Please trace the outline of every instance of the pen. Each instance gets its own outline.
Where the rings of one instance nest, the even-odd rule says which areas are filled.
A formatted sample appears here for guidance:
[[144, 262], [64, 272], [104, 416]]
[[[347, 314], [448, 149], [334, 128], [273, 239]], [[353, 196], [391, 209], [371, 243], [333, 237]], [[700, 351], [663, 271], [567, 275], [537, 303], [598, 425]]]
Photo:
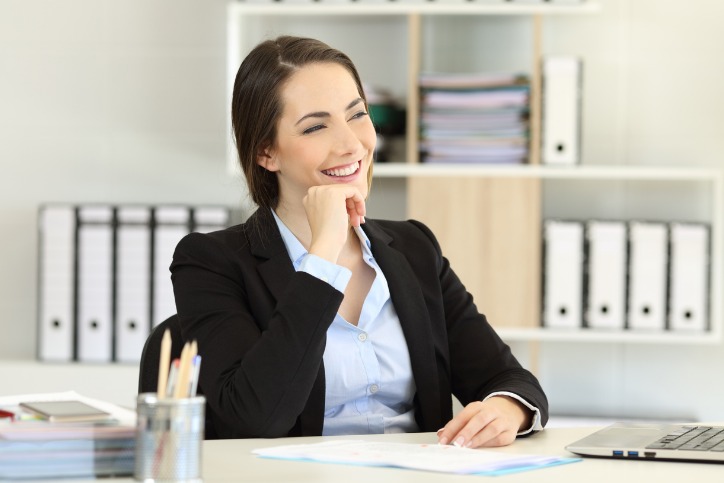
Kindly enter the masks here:
[[193, 368], [189, 393], [189, 397], [193, 397], [196, 396], [198, 385], [198, 381], [200, 369], [201, 361], [201, 355], [196, 355], [193, 360]]

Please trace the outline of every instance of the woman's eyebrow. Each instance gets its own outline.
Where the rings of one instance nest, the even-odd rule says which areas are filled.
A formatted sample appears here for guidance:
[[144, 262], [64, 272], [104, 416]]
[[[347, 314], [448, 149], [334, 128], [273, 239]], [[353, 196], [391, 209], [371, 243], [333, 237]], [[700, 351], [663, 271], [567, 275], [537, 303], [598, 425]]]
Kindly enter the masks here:
[[364, 102], [363, 101], [362, 97], [358, 98], [349, 103], [347, 107], [346, 106], [346, 110], [350, 110], [351, 109], [360, 103]]
[[295, 124], [295, 126], [299, 124], [306, 119], [311, 118], [323, 118], [328, 117], [331, 115], [327, 112], [322, 111], [319, 111], [315, 112], [309, 113], [301, 117]]
[[[295, 124], [295, 126], [299, 124], [306, 119], [311, 118], [323, 118], [331, 116], [328, 112], [324, 111], [316, 111], [303, 115]], [[364, 101], [361, 97], [356, 99], [351, 102], [346, 106], [345, 110], [349, 110], [353, 108]]]

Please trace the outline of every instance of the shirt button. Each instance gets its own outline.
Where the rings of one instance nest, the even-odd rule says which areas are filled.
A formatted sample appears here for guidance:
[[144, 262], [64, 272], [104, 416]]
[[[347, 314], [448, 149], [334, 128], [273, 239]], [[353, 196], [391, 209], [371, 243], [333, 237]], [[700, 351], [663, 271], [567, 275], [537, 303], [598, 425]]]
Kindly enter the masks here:
[[379, 388], [380, 387], [376, 384], [372, 384], [369, 388], [370, 392], [373, 394], [377, 392], [378, 392]]
[[358, 337], [359, 341], [364, 342], [366, 341], [368, 336], [367, 335], [366, 333], [361, 333], [357, 335], [359, 336]]

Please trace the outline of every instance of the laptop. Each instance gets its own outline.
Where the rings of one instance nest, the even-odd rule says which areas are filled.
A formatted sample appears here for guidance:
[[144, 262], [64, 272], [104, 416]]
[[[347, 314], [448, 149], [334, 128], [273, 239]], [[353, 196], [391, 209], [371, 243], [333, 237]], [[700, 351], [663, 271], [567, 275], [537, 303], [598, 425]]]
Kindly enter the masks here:
[[686, 424], [615, 423], [566, 446], [567, 450], [578, 455], [610, 458], [648, 460], [673, 460], [724, 463], [724, 426], [703, 425], [694, 423]]

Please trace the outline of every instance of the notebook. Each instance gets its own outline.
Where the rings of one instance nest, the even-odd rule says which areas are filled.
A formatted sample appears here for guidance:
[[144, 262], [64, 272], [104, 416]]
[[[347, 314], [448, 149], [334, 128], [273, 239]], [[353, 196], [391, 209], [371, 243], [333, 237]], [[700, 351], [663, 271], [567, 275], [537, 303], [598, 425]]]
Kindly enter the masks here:
[[567, 446], [568, 451], [584, 456], [592, 456], [624, 459], [675, 460], [724, 463], [724, 426], [715, 426], [692, 423], [688, 424], [662, 424], [616, 423], [589, 435]]

